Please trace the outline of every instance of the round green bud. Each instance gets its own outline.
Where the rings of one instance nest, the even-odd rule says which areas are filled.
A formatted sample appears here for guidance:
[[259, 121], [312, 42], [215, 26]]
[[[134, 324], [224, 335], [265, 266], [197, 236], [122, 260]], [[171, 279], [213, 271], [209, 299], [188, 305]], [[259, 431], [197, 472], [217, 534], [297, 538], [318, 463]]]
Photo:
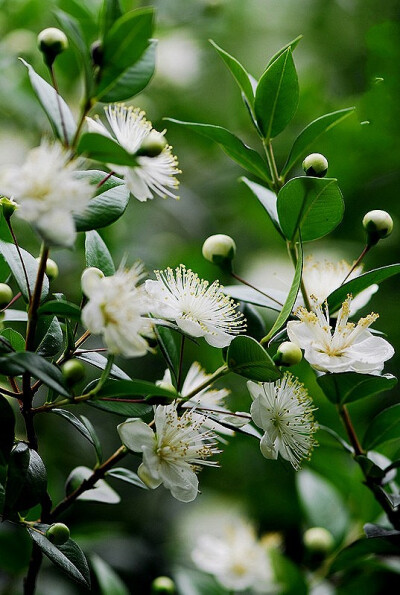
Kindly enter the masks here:
[[307, 156], [304, 160], [302, 166], [307, 176], [323, 177], [327, 174], [328, 168], [328, 161], [322, 154], [314, 153]]
[[137, 150], [137, 155], [142, 156], [155, 157], [159, 155], [167, 145], [167, 142], [165, 138], [164, 133], [161, 133], [155, 130], [151, 130], [147, 137], [143, 141], [138, 151]]
[[85, 368], [82, 362], [76, 359], [70, 359], [65, 362], [61, 367], [64, 378], [69, 386], [73, 386], [79, 382], [84, 378], [85, 374]]
[[287, 366], [287, 367], [298, 364], [302, 359], [302, 352], [298, 345], [292, 342], [287, 341], [280, 344], [277, 350], [276, 354], [273, 358], [277, 366]]
[[236, 252], [236, 245], [234, 241], [230, 236], [222, 234], [217, 234], [208, 237], [203, 244], [202, 249], [203, 258], [222, 268], [231, 268], [231, 264]]
[[38, 46], [43, 55], [46, 65], [51, 66], [55, 60], [56, 56], [64, 51], [68, 48], [68, 40], [64, 32], [57, 28], [51, 27], [52, 28], [47, 28], [40, 32], [38, 36]]
[[95, 66], [97, 66], [101, 67], [103, 62], [103, 49], [102, 44], [100, 40], [96, 40], [98, 41], [93, 42], [90, 49], [91, 53], [92, 61]]
[[4, 283], [0, 283], [0, 308], [2, 308], [6, 306], [12, 300], [13, 296], [13, 292], [10, 286]]
[[334, 545], [334, 539], [331, 533], [326, 529], [322, 527], [314, 527], [309, 529], [304, 533], [303, 538], [304, 545], [308, 548], [307, 549], [313, 552], [324, 553], [329, 553], [333, 549]]
[[18, 204], [13, 200], [6, 197], [2, 197], [0, 200], [0, 204], [2, 205], [3, 209], [3, 213], [6, 220], [9, 221], [11, 217], [15, 211], [18, 207]]
[[[59, 271], [57, 263], [53, 260], [49, 258], [48, 258], [46, 263], [46, 267], [45, 272], [49, 280], [53, 280], [57, 278], [58, 276]], [[36, 258], [36, 262], [40, 262], [40, 257]]]
[[169, 577], [165, 576], [160, 576], [155, 579], [152, 584], [151, 588], [151, 592], [153, 595], [158, 594], [172, 595], [176, 593], [175, 584]]
[[365, 215], [362, 222], [367, 234], [367, 241], [368, 245], [374, 245], [381, 239], [388, 237], [391, 233], [393, 229], [393, 221], [390, 215], [386, 211], [380, 210], [372, 210]]
[[68, 540], [70, 536], [70, 530], [65, 524], [61, 523], [54, 523], [47, 529], [46, 534], [47, 539], [52, 543], [57, 546], [65, 544]]

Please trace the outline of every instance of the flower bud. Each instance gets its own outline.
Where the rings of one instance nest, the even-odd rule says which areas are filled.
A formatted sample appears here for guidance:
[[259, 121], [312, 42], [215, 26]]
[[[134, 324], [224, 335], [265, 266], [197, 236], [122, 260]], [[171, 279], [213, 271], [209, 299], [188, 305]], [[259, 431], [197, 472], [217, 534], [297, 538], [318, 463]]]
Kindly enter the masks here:
[[303, 537], [303, 541], [308, 550], [313, 552], [324, 553], [329, 553], [333, 549], [334, 545], [334, 539], [331, 533], [326, 529], [322, 527], [314, 527], [309, 529], [305, 532]]
[[304, 160], [302, 166], [307, 176], [313, 176], [322, 178], [327, 174], [328, 168], [328, 161], [322, 154], [314, 153], [307, 156]]
[[287, 367], [298, 364], [302, 359], [302, 352], [298, 345], [294, 343], [288, 341], [280, 344], [274, 357], [273, 358], [276, 365], [281, 366], [287, 366]]
[[0, 283], [0, 308], [3, 308], [12, 300], [13, 296], [13, 292], [10, 286], [4, 283]]
[[65, 524], [61, 523], [54, 523], [47, 529], [46, 534], [47, 539], [52, 543], [57, 546], [65, 544], [68, 540], [70, 536], [70, 530]]
[[160, 154], [167, 145], [167, 142], [164, 135], [165, 131], [161, 133], [153, 129], [150, 132], [143, 141], [138, 151], [137, 150], [137, 155], [142, 156], [155, 157]]
[[236, 245], [234, 241], [230, 236], [222, 234], [218, 234], [207, 237], [202, 247], [202, 253], [204, 258], [222, 268], [226, 268], [231, 269], [231, 264], [236, 252]]
[[169, 577], [165, 576], [160, 576], [155, 579], [152, 584], [151, 588], [151, 592], [153, 595], [158, 594], [172, 595], [176, 593], [175, 584]]
[[0, 200], [0, 204], [2, 205], [3, 209], [3, 213], [6, 220], [8, 222], [15, 211], [18, 207], [18, 204], [12, 199], [10, 199], [6, 197], [2, 197]]
[[85, 374], [85, 368], [82, 362], [76, 359], [70, 359], [65, 362], [61, 367], [64, 378], [66, 382], [69, 386], [73, 386], [79, 382], [84, 378]]
[[83, 272], [81, 278], [81, 284], [84, 295], [89, 295], [100, 279], [104, 277], [104, 273], [99, 269], [95, 267], [87, 267]]
[[[57, 278], [58, 276], [59, 271], [57, 263], [53, 260], [49, 258], [48, 258], [46, 263], [46, 267], [45, 272], [49, 280], [53, 280]], [[40, 257], [39, 257], [35, 259], [38, 261], [36, 262], [40, 262]]]
[[385, 238], [390, 235], [393, 229], [393, 221], [390, 215], [386, 211], [380, 210], [372, 210], [365, 215], [362, 222], [367, 234], [367, 242], [369, 246], [376, 244], [381, 239]]
[[57, 28], [51, 27], [43, 30], [38, 36], [38, 47], [43, 54], [44, 60], [47, 66], [51, 67], [57, 55], [68, 49], [68, 40], [64, 32]]

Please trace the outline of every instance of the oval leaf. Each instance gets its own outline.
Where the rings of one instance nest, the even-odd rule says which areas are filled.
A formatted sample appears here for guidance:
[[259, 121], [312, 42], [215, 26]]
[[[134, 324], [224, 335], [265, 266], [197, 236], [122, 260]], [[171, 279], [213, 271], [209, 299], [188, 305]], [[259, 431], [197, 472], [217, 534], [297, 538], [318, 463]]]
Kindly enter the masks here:
[[[120, 497], [115, 490], [112, 489], [103, 479], [99, 479], [95, 484], [95, 485], [92, 489], [88, 489], [78, 496], [77, 500], [97, 502], [111, 504], [116, 504], [120, 502]], [[83, 482], [91, 477], [93, 473], [93, 470], [84, 466], [79, 466], [72, 471], [67, 479], [66, 486], [66, 493], [68, 495], [75, 491]]]
[[100, 162], [126, 166], [133, 166], [137, 164], [136, 156], [127, 152], [122, 146], [112, 139], [101, 134], [93, 132], [86, 132], [81, 137], [76, 149], [77, 153], [86, 157]]
[[73, 303], [61, 300], [50, 300], [41, 306], [38, 310], [38, 315], [41, 316], [51, 315], [53, 314], [62, 317], [79, 321], [80, 319], [81, 312], [79, 307]]
[[85, 251], [86, 267], [95, 267], [101, 270], [105, 276], [112, 276], [115, 272], [115, 267], [110, 253], [104, 241], [96, 231], [93, 230], [85, 233]]
[[40, 502], [47, 489], [47, 478], [46, 469], [39, 455], [35, 450], [31, 449], [24, 443], [20, 442], [12, 449], [9, 461], [7, 476], [5, 502], [5, 512], [6, 516], [10, 511], [21, 511], [26, 510], [34, 506]]
[[234, 338], [229, 347], [227, 353], [227, 366], [234, 372], [251, 380], [263, 382], [272, 382], [280, 378], [282, 374], [268, 354], [256, 340], [250, 337], [241, 335]]
[[392, 389], [397, 384], [397, 378], [389, 374], [381, 376], [373, 375], [366, 375], [353, 372], [344, 372], [346, 373], [326, 374], [317, 378], [317, 382], [329, 400], [335, 404], [344, 404], [379, 394]]
[[375, 448], [376, 446], [392, 440], [400, 441], [400, 404], [396, 404], [382, 411], [375, 417], [367, 429], [362, 442], [364, 447], [368, 450]]

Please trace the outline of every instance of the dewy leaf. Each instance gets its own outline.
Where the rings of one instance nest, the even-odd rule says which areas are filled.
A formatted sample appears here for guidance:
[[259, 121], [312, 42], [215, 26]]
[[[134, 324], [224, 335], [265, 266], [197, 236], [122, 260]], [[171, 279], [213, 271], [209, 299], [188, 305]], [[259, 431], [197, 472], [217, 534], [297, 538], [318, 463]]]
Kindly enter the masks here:
[[[0, 240], [0, 252], [7, 263], [25, 300], [29, 302], [29, 294], [24, 272], [18, 252], [14, 244], [13, 244]], [[33, 293], [39, 265], [35, 258], [29, 253], [20, 247], [20, 251], [24, 263], [28, 279], [30, 291]], [[47, 276], [44, 277], [41, 296], [41, 301], [47, 296], [49, 288], [49, 282]]]
[[68, 397], [70, 396], [65, 384], [63, 376], [60, 370], [54, 365], [50, 363], [42, 357], [33, 352], [24, 352], [12, 353], [7, 356], [7, 359], [12, 363], [16, 364], [24, 370], [29, 372], [36, 378], [42, 381], [47, 386], [55, 390], [61, 395]]
[[270, 65], [278, 58], [288, 49], [290, 48], [293, 54], [293, 51], [296, 47], [304, 35], [300, 35], [284, 46], [274, 54], [268, 63], [268, 67]]
[[262, 382], [272, 382], [280, 378], [282, 374], [263, 347], [254, 339], [250, 337], [241, 335], [234, 338], [228, 349], [226, 359], [228, 367], [234, 372], [251, 380]]
[[81, 136], [76, 149], [77, 153], [91, 159], [106, 163], [111, 163], [116, 165], [133, 166], [137, 163], [135, 156], [127, 152], [122, 146], [112, 139], [101, 134], [93, 132], [86, 132]]
[[98, 556], [92, 553], [90, 556], [91, 565], [99, 586], [100, 592], [99, 590], [100, 595], [129, 595], [129, 590], [111, 567], [111, 566]]
[[364, 447], [368, 450], [374, 449], [377, 446], [393, 440], [400, 441], [400, 404], [396, 404], [380, 412], [372, 421], [368, 427], [362, 441]]
[[310, 241], [321, 238], [333, 230], [342, 220], [344, 209], [343, 197], [335, 179], [303, 176], [294, 178], [285, 184], [279, 192], [277, 202], [277, 210], [282, 231], [287, 239], [291, 241], [295, 238], [299, 230], [301, 231], [301, 238], [303, 242]]
[[287, 173], [299, 159], [303, 158], [304, 159], [311, 150], [314, 143], [326, 132], [344, 120], [354, 112], [355, 108], [351, 107], [333, 112], [320, 117], [309, 124], [299, 135], [294, 142], [288, 157], [287, 161], [282, 170], [281, 175], [286, 175]]
[[287, 321], [292, 311], [294, 305], [296, 301], [300, 286], [302, 274], [303, 260], [303, 253], [301, 245], [299, 243], [298, 255], [294, 277], [289, 293], [282, 309], [279, 314], [274, 324], [262, 342], [265, 343], [277, 333]]
[[[64, 140], [67, 145], [71, 143], [75, 135], [77, 127], [73, 116], [68, 106], [60, 94], [57, 101], [57, 93], [53, 87], [37, 74], [31, 65], [21, 58], [20, 60], [28, 70], [30, 81], [39, 101], [49, 120], [55, 134], [59, 139]], [[62, 113], [61, 119], [60, 108]]]
[[[101, 354], [96, 352], [92, 352], [80, 353], [79, 351], [75, 353], [75, 356], [85, 362], [86, 362], [95, 367], [102, 370], [105, 369], [108, 359]], [[111, 376], [117, 379], [124, 380], [131, 380], [129, 376], [122, 370], [117, 366], [114, 363], [111, 368], [110, 375]]]
[[[94, 488], [85, 491], [77, 497], [78, 500], [87, 501], [98, 502], [110, 504], [116, 504], [120, 502], [120, 497], [115, 490], [113, 490], [102, 478], [95, 483]], [[88, 479], [92, 476], [93, 472], [90, 468], [83, 466], [78, 466], [72, 471], [67, 479], [66, 486], [66, 491], [67, 495], [71, 494], [74, 491], [82, 484], [82, 482]]]
[[244, 182], [253, 194], [259, 201], [269, 216], [274, 226], [280, 235], [283, 237], [282, 231], [280, 227], [277, 210], [277, 197], [275, 193], [261, 185], [254, 182], [245, 177], [241, 177], [240, 181]]
[[264, 137], [268, 141], [275, 137], [284, 130], [293, 117], [297, 109], [299, 93], [298, 79], [290, 48], [288, 48], [271, 64], [267, 68], [260, 79], [256, 91], [254, 108], [259, 127]]
[[387, 279], [400, 273], [400, 264], [393, 264], [369, 271], [343, 284], [329, 295], [327, 299], [329, 310], [332, 313], [336, 312], [342, 305], [349, 293], [354, 297], [372, 284], [378, 284]]
[[244, 95], [250, 107], [253, 108], [254, 104], [254, 95], [252, 86], [249, 75], [239, 61], [221, 48], [213, 40], [209, 40], [220, 56], [232, 74]]
[[96, 231], [93, 230], [85, 233], [85, 251], [86, 267], [95, 267], [101, 270], [105, 276], [112, 276], [115, 272], [115, 267], [110, 253], [104, 241]]
[[0, 394], [0, 467], [5, 466], [9, 458], [14, 442], [14, 438], [15, 418], [13, 410], [5, 397]]
[[392, 389], [397, 384], [397, 378], [389, 374], [381, 376], [351, 372], [344, 372], [346, 373], [326, 374], [318, 377], [317, 381], [327, 398], [334, 404], [344, 404], [379, 394]]
[[271, 183], [268, 165], [257, 152], [246, 145], [236, 136], [225, 128], [208, 124], [196, 123], [182, 121], [170, 118], [165, 119], [176, 124], [181, 125], [193, 130], [199, 134], [218, 143], [226, 153], [230, 157], [245, 169], [267, 182]]
[[30, 536], [40, 549], [54, 564], [60, 568], [71, 578], [90, 589], [90, 574], [86, 559], [82, 551], [76, 543], [71, 539], [61, 546], [57, 546], [50, 542], [45, 535], [45, 533], [50, 525], [36, 524], [34, 528], [26, 527]]
[[143, 489], [149, 489], [139, 477], [137, 474], [128, 469], [120, 467], [121, 468], [113, 468], [106, 473], [106, 475], [123, 481], [130, 484], [134, 485]]

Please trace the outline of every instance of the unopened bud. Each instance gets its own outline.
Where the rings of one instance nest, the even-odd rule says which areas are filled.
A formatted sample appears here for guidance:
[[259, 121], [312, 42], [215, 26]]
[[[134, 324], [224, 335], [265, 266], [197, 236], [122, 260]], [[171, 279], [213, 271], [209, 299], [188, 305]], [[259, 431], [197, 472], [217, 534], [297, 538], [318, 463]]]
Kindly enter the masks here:
[[307, 176], [311, 176], [323, 178], [327, 174], [328, 168], [328, 162], [326, 158], [322, 154], [314, 153], [307, 156], [304, 160], [302, 166]]
[[6, 220], [8, 221], [18, 207], [18, 205], [15, 201], [11, 199], [6, 197], [2, 197], [0, 200], [0, 204], [2, 205], [3, 209], [3, 213]]
[[331, 533], [326, 529], [322, 527], [314, 527], [309, 529], [305, 532], [303, 537], [303, 541], [305, 545], [310, 551], [315, 552], [322, 553], [326, 553], [330, 552], [333, 548], [334, 544], [334, 539]]
[[79, 382], [84, 378], [85, 374], [85, 368], [82, 362], [76, 359], [70, 359], [65, 362], [61, 367], [63, 376], [66, 382], [69, 386], [73, 386]]
[[12, 300], [13, 296], [13, 292], [10, 286], [4, 283], [0, 283], [0, 308], [2, 308], [6, 306]]
[[[46, 267], [45, 272], [49, 280], [53, 280], [57, 278], [58, 276], [59, 271], [57, 263], [53, 260], [49, 258], [48, 258], [46, 263]], [[39, 257], [35, 259], [38, 261], [36, 262], [40, 262], [40, 257]]]
[[298, 345], [292, 342], [287, 341], [280, 344], [273, 359], [277, 366], [287, 366], [287, 367], [298, 364], [302, 359], [302, 352]]
[[230, 236], [222, 234], [218, 234], [210, 236], [206, 239], [202, 247], [202, 253], [204, 258], [222, 268], [226, 268], [231, 269], [231, 264], [236, 252], [236, 245], [234, 241]]
[[68, 49], [68, 40], [64, 32], [57, 28], [51, 27], [52, 28], [47, 28], [40, 32], [38, 36], [38, 47], [43, 54], [44, 60], [47, 66], [51, 67], [57, 55]]
[[161, 133], [155, 130], [151, 130], [150, 132], [143, 141], [138, 151], [137, 150], [137, 155], [142, 156], [155, 157], [159, 155], [167, 145], [167, 142], [164, 135], [165, 131]]
[[68, 540], [70, 536], [70, 530], [65, 524], [61, 523], [54, 523], [47, 529], [46, 534], [47, 539], [52, 543], [57, 546], [65, 544]]
[[172, 595], [176, 593], [175, 584], [169, 577], [165, 576], [161, 576], [156, 578], [153, 582], [151, 587], [151, 591], [152, 595], [159, 594]]
[[85, 295], [89, 296], [92, 290], [104, 276], [104, 273], [99, 269], [95, 267], [87, 267], [83, 272], [81, 278], [81, 282], [82, 290]]
[[372, 210], [365, 215], [362, 222], [367, 234], [367, 244], [371, 246], [377, 243], [381, 239], [388, 237], [391, 233], [393, 229], [393, 221], [390, 215], [386, 211], [380, 210]]

